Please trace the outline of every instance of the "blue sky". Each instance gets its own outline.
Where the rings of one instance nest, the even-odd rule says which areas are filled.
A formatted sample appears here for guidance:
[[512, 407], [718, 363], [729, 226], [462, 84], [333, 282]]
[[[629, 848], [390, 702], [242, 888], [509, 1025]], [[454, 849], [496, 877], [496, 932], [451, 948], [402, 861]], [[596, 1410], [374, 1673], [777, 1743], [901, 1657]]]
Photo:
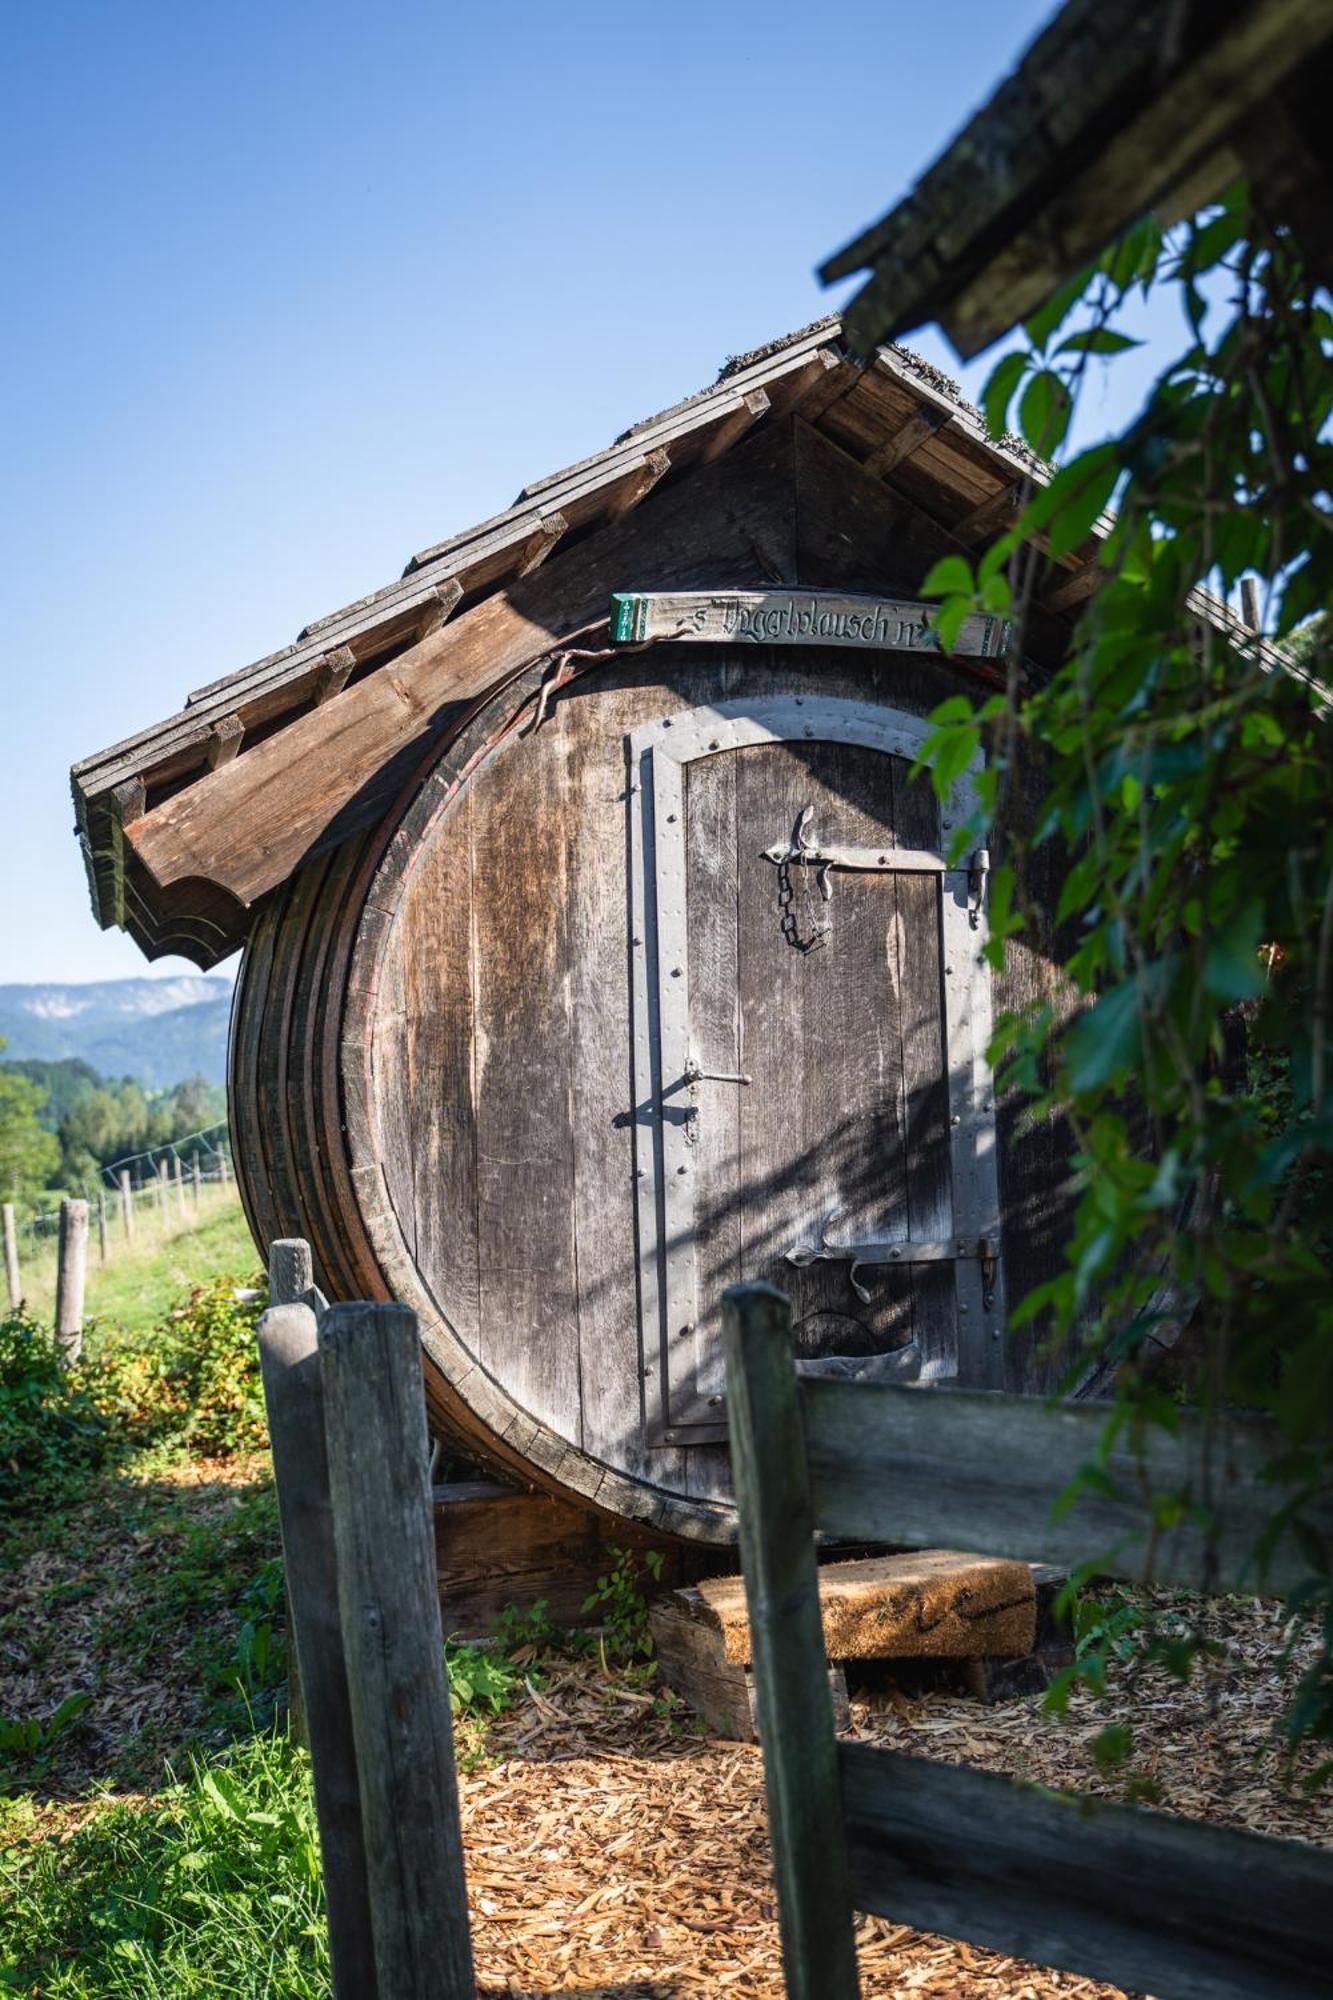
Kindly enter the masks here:
[[[212, 9], [129, 0], [46, 0], [8, 13], [0, 133], [8, 205], [2, 249], [10, 303], [2, 321], [4, 641], [0, 752], [5, 864], [0, 882], [0, 981], [110, 978], [147, 969], [129, 940], [94, 927], [67, 805], [68, 764], [175, 709], [189, 690], [291, 640], [305, 622], [394, 577], [411, 551], [503, 508], [524, 483], [601, 447], [628, 424], [710, 381], [722, 359], [811, 319], [847, 294], [821, 292], [812, 267], [903, 191], [1010, 64], [1050, 11], [1042, 0], [934, 0], [932, 7], [754, 4], [425, 6], [277, 0]], [[1158, 353], [1155, 343], [1093, 398], [1089, 425], [1116, 419]], [[913, 344], [951, 366], [946, 346], [930, 332]]]

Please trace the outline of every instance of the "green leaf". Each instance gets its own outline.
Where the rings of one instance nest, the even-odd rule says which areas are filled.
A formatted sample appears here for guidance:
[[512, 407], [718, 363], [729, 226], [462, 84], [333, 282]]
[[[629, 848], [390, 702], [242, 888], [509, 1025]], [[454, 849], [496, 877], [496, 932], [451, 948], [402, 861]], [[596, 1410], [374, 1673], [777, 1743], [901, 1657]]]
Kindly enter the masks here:
[[1096, 326], [1076, 332], [1063, 341], [1056, 351], [1057, 355], [1071, 354], [1114, 355], [1142, 346], [1143, 342], [1104, 326]]
[[956, 645], [963, 624], [973, 611], [972, 601], [965, 597], [948, 597], [936, 613], [933, 621], [942, 651], [952, 653]]
[[938, 560], [930, 570], [921, 586], [922, 595], [926, 597], [943, 597], [960, 594], [970, 597], [974, 589], [973, 573], [970, 565], [964, 557], [958, 554], [950, 554]]
[[1098, 462], [1088, 466], [1082, 483], [1053, 517], [1049, 533], [1050, 554], [1057, 558], [1074, 550], [1086, 539], [1107, 507], [1120, 476], [1118, 460], [1113, 451]]
[[1043, 369], [1032, 376], [1025, 389], [1019, 405], [1019, 422], [1023, 437], [1040, 456], [1049, 458], [1058, 448], [1068, 429], [1072, 408], [1069, 392], [1063, 380], [1051, 370]]
[[1206, 990], [1217, 1000], [1236, 1002], [1257, 998], [1265, 989], [1264, 965], [1260, 957], [1263, 923], [1262, 906], [1255, 900], [1242, 906], [1225, 927], [1213, 935], [1204, 958], [1203, 981]]
[[1140, 1060], [1142, 1051], [1142, 1031], [1140, 1019], [1140, 992], [1136, 981], [1130, 980], [1100, 996], [1093, 1007], [1079, 1017], [1066, 1034], [1064, 1045], [1067, 1076], [1072, 1090], [1081, 1093], [1096, 1092]]
[[992, 371], [981, 393], [981, 404], [990, 434], [997, 439], [1002, 437], [1008, 426], [1008, 409], [1017, 387], [1031, 364], [1031, 356], [1023, 350], [1015, 350], [1003, 356]]
[[1077, 273], [1054, 291], [1041, 307], [1025, 322], [1024, 330], [1036, 349], [1043, 352], [1051, 337], [1083, 295], [1092, 274], [1091, 266]]

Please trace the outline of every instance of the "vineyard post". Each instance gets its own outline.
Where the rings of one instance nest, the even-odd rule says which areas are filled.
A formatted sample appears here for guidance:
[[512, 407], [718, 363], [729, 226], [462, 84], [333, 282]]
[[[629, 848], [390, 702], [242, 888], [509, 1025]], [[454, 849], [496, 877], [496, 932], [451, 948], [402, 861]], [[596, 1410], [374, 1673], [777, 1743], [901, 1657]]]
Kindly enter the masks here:
[[9, 1305], [11, 1312], [17, 1312], [22, 1304], [22, 1292], [14, 1205], [7, 1201], [3, 1206], [3, 1223], [4, 1253]]
[[89, 1224], [89, 1205], [86, 1200], [65, 1198], [60, 1203], [55, 1326], [55, 1338], [63, 1365], [69, 1367], [78, 1361], [81, 1351]]

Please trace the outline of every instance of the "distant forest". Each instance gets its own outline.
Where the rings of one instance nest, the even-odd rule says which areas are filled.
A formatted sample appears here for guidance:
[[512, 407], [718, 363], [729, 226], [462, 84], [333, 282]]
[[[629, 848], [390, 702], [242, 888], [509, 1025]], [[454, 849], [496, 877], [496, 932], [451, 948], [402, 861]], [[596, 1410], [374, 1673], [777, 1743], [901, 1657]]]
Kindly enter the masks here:
[[5, 1197], [30, 1208], [43, 1206], [59, 1192], [84, 1195], [103, 1185], [102, 1169], [127, 1156], [172, 1144], [220, 1122], [226, 1116], [225, 1090], [199, 1075], [166, 1089], [145, 1089], [135, 1078], [108, 1079], [81, 1058], [0, 1060], [0, 1185]]

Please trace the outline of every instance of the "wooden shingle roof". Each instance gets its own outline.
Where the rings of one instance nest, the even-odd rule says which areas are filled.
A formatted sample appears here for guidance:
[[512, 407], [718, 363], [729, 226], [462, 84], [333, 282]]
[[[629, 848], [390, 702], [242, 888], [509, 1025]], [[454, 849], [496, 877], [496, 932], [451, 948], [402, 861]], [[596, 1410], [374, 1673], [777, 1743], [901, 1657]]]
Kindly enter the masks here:
[[[833, 318], [727, 364], [712, 387], [623, 433], [606, 450], [524, 488], [508, 511], [412, 556], [400, 579], [304, 627], [292, 644], [191, 693], [178, 713], [76, 764], [72, 776], [77, 819], [97, 920], [126, 928], [150, 958], [176, 951], [207, 967], [244, 941], [252, 905], [308, 857], [366, 824], [385, 805], [384, 786], [405, 755], [422, 754], [445, 711], [480, 699], [518, 670], [606, 616], [606, 565], [626, 543], [616, 530], [650, 496], [649, 516], [665, 512], [672, 488], [723, 457], [739, 440], [794, 418], [892, 493], [904, 517], [930, 529], [936, 548], [976, 548], [1010, 520], [1036, 463], [1017, 441], [991, 441], [980, 416], [942, 373], [900, 348], [884, 348], [863, 364], [852, 357]], [[1062, 619], [1096, 586], [1095, 540], [1056, 564], [1045, 592], [1047, 614]], [[347, 774], [341, 785], [320, 785], [318, 772], [336, 742]]]
[[1153, 210], [1167, 223], [1189, 215], [1246, 173], [1260, 190], [1280, 191], [1283, 219], [1295, 222], [1308, 256], [1333, 277], [1328, 94], [1333, 78], [1333, 0], [1068, 0], [993, 94], [901, 202], [821, 266], [826, 283], [868, 270], [871, 276], [843, 313], [848, 338], [861, 353], [932, 321], [941, 324], [962, 356], [973, 356], [1032, 311], [1136, 220]]

